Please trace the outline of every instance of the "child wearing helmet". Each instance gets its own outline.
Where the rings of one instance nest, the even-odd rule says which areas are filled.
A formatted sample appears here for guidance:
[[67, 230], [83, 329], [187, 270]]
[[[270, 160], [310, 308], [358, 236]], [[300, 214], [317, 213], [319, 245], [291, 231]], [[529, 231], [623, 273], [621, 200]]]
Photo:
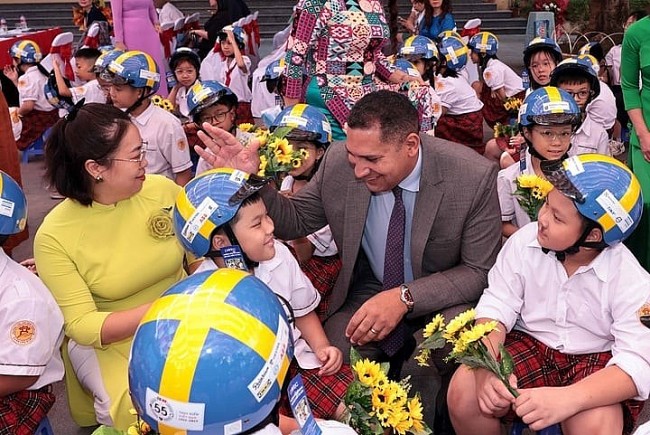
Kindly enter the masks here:
[[516, 181], [520, 175], [536, 175], [540, 177], [544, 176], [541, 170], [541, 162], [547, 160], [555, 160], [567, 157], [571, 144], [572, 135], [580, 124], [582, 118], [580, 110], [570, 94], [560, 89], [551, 86], [540, 88], [532, 92], [524, 101], [520, 109], [519, 129], [527, 144], [519, 162], [500, 171], [497, 177], [497, 187], [502, 219], [502, 233], [504, 237], [509, 237], [520, 228], [531, 222], [531, 218], [520, 204], [520, 200], [516, 193], [517, 188]]
[[262, 123], [266, 126], [271, 126], [277, 117], [284, 108], [284, 100], [283, 96], [284, 90], [284, 82], [280, 79], [286, 67], [285, 59], [282, 57], [273, 61], [264, 67], [264, 72], [260, 77], [259, 70], [261, 66], [253, 73], [254, 79], [254, 83], [256, 75], [259, 79], [257, 86], [253, 91], [253, 98], [252, 105], [254, 117], [261, 118]]
[[[218, 127], [229, 132], [234, 135], [238, 134], [236, 127], [238, 100], [237, 96], [227, 87], [216, 81], [205, 80], [196, 82], [189, 91], [187, 97], [189, 113], [198, 130], [202, 129], [202, 125], [206, 122], [213, 126]], [[195, 173], [198, 175], [213, 168], [204, 159], [199, 158], [196, 165]]]
[[112, 104], [110, 97], [111, 80], [105, 80], [105, 75], [102, 74], [109, 64], [123, 53], [124, 51], [116, 49], [112, 46], [106, 46], [98, 48], [102, 54], [97, 59], [93, 68], [99, 85], [106, 98], [106, 103]]
[[[325, 116], [317, 108], [304, 104], [297, 104], [283, 110], [273, 122], [271, 129], [290, 127], [294, 129], [285, 137], [293, 147], [307, 152], [307, 156], [299, 167], [292, 170], [286, 175], [282, 181], [280, 192], [286, 196], [291, 197], [305, 187], [317, 170], [331, 140], [331, 127]], [[329, 225], [303, 238], [292, 240], [288, 242], [293, 249], [302, 270], [320, 294], [321, 302], [316, 309], [319, 317], [325, 316], [329, 297], [342, 266], [337, 247], [330, 229]]]
[[[596, 99], [600, 93], [602, 82], [599, 81], [591, 63], [585, 59], [573, 58], [562, 61], [553, 72], [551, 79], [551, 84], [571, 94], [580, 108], [583, 115], [583, 121], [571, 140], [572, 146], [571, 155], [586, 153], [596, 153], [610, 155], [609, 138], [604, 126], [591, 116], [594, 111], [598, 111], [599, 105], [590, 107], [590, 103]], [[613, 109], [607, 109], [615, 119], [615, 102], [611, 102]]]
[[[181, 244], [196, 257], [206, 257], [196, 272], [226, 267], [245, 268], [267, 285], [275, 293], [283, 297], [293, 309], [296, 320], [293, 333], [296, 360], [291, 365], [289, 372], [290, 379], [300, 372], [304, 381], [309, 403], [316, 418], [338, 417], [344, 409], [342, 398], [352, 378], [349, 366], [344, 365], [341, 351], [330, 344], [315, 310], [320, 300], [320, 295], [300, 269], [297, 262], [286, 246], [275, 240], [273, 235], [274, 225], [258, 192], [265, 186], [267, 180], [228, 168], [221, 168], [203, 173], [188, 183], [179, 195], [173, 213], [173, 220], [175, 232]], [[280, 413], [287, 417], [291, 416], [287, 398], [283, 395]], [[291, 419], [280, 419], [283, 431], [298, 428]]]
[[439, 61], [439, 53], [435, 43], [430, 39], [424, 36], [417, 35], [407, 38], [399, 52], [400, 56], [412, 63], [417, 69], [424, 82], [434, 87], [434, 78], [437, 65]]
[[584, 154], [561, 161], [542, 162], [542, 172], [553, 186], [539, 214], [539, 221], [525, 226], [506, 242], [488, 276], [488, 285], [476, 307], [477, 322], [498, 321], [498, 329], [488, 335], [490, 353], [498, 354], [499, 345], [504, 345], [514, 359], [514, 372], [509, 381], [520, 394], [516, 399], [493, 374], [482, 369], [470, 370], [464, 365], [456, 371], [449, 390], [450, 414], [457, 434], [501, 434], [501, 419], [521, 418], [535, 431], [561, 422], [563, 434], [630, 434], [650, 391], [650, 277], [622, 242], [635, 230], [643, 209], [639, 182], [627, 167], [613, 158], [595, 154]]
[[197, 54], [189, 48], [185, 47], [181, 47], [174, 52], [169, 61], [169, 66], [176, 82], [169, 95], [169, 100], [174, 103], [177, 112], [183, 123], [186, 133], [195, 133], [196, 129], [187, 121], [191, 121], [187, 100], [187, 94], [192, 85], [199, 79], [199, 73], [201, 60]]
[[468, 50], [462, 40], [453, 36], [442, 37], [439, 44], [440, 54], [440, 61], [436, 67], [435, 90], [441, 100], [442, 114], [436, 126], [435, 136], [444, 139], [462, 144], [470, 147], [480, 154], [484, 153], [483, 138], [483, 116], [482, 112], [483, 104], [479, 99], [476, 93], [465, 78], [458, 73], [464, 69], [468, 56]]
[[504, 106], [505, 99], [512, 97], [523, 99], [525, 95], [521, 77], [508, 66], [497, 58], [498, 46], [498, 38], [490, 32], [479, 32], [470, 39], [467, 45], [470, 51], [470, 57], [473, 63], [478, 65], [480, 81], [472, 84], [484, 105], [483, 110], [484, 119], [492, 129], [497, 122], [508, 125], [509, 115]]
[[218, 37], [213, 51], [201, 63], [200, 75], [203, 80], [212, 80], [220, 82], [233, 91], [238, 98], [237, 123], [253, 123], [251, 108], [252, 93], [248, 85], [249, 77], [251, 73], [251, 59], [244, 54], [247, 41], [247, 35], [241, 27], [235, 26], [225, 26]]
[[[526, 95], [540, 87], [549, 85], [551, 78], [551, 74], [555, 68], [562, 60], [562, 53], [560, 48], [557, 44], [554, 39], [537, 37], [530, 41], [524, 52], [524, 65], [530, 79], [530, 86], [526, 91]], [[521, 135], [516, 135], [511, 137], [503, 136], [493, 138], [487, 142], [485, 156], [500, 163], [501, 168], [507, 167], [517, 162], [512, 156], [518, 154], [522, 145], [525, 141]]]
[[151, 97], [159, 89], [160, 77], [156, 63], [148, 54], [138, 51], [126, 51], [110, 62], [102, 74], [102, 79], [111, 82], [110, 93], [112, 104], [116, 107], [126, 111], [138, 129], [143, 140], [148, 144], [147, 165], [146, 169], [147, 173], [164, 175], [182, 186], [188, 182], [192, 175], [191, 170], [192, 164], [190, 156], [187, 138], [180, 122], [175, 116], [163, 109], [152, 104]]
[[[0, 420], [3, 431], [13, 434], [35, 433], [37, 426], [47, 415], [55, 400], [51, 385], [63, 379], [64, 371], [60, 350], [63, 339], [63, 316], [50, 292], [37, 276], [11, 258], [0, 248], [0, 261], [2, 269], [0, 277], [0, 327], [6, 334], [0, 342], [0, 395], [2, 399], [0, 409]], [[27, 219], [27, 205], [25, 196], [19, 185], [4, 172], [0, 171], [0, 197], [7, 213], [0, 214], [0, 245], [4, 245], [10, 235], [19, 233], [24, 229]]]
[[609, 82], [608, 70], [606, 66], [605, 56], [603, 48], [601, 43], [596, 41], [590, 41], [582, 46], [578, 52], [578, 55], [589, 55], [593, 57], [598, 65], [597, 73], [600, 80], [605, 83]]
[[16, 143], [19, 150], [25, 150], [59, 119], [58, 111], [47, 101], [44, 90], [49, 74], [40, 63], [42, 59], [42, 53], [37, 43], [26, 39], [15, 42], [11, 47], [9, 52], [13, 65], [4, 67], [4, 74], [18, 88], [19, 98], [18, 116], [22, 117], [22, 128], [20, 136]]
[[71, 87], [63, 75], [60, 63], [55, 59], [53, 71], [56, 82], [56, 88], [52, 90], [52, 95], [58, 94], [59, 97], [70, 98], [73, 104], [84, 98], [86, 103], [107, 103], [106, 95], [97, 79], [97, 75], [95, 71], [95, 63], [102, 53], [98, 49], [92, 48], [81, 48], [75, 52], [74, 56], [75, 60], [75, 75], [84, 83], [79, 86]]

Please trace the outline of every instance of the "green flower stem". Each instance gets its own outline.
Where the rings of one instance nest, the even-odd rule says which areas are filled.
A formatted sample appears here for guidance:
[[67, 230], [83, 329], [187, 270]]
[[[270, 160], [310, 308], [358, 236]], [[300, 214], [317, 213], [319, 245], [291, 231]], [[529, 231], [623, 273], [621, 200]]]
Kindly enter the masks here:
[[486, 363], [486, 368], [494, 373], [501, 381], [506, 387], [511, 394], [516, 398], [520, 395], [509, 383], [508, 380], [501, 371], [500, 366], [496, 360], [492, 353], [490, 353], [483, 341], [478, 341], [478, 349], [480, 354], [480, 358]]

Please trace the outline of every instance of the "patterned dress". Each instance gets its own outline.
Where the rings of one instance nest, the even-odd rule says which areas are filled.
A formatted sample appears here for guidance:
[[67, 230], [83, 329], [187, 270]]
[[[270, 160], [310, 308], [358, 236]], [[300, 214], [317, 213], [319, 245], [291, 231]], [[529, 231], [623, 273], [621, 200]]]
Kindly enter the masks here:
[[[360, 98], [369, 93], [381, 89], [400, 91], [400, 85], [386, 82], [395, 69], [380, 50], [391, 36], [380, 0], [301, 0], [298, 5], [286, 56], [287, 69], [286, 74], [287, 84], [285, 94], [288, 98], [304, 101], [311, 77], [315, 80], [326, 107], [340, 125], [344, 124], [351, 108]], [[432, 88], [424, 86], [403, 91], [418, 109], [421, 131], [431, 130], [440, 114], [439, 99]]]

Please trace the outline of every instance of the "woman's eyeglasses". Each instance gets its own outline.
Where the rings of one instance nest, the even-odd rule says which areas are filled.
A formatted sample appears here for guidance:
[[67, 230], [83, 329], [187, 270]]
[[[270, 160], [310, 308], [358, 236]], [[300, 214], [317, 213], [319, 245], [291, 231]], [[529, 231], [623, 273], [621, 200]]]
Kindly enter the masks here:
[[119, 161], [136, 163], [140, 164], [143, 160], [147, 151], [147, 147], [148, 143], [147, 141], [141, 141], [141, 145], [140, 154], [137, 158], [133, 159], [119, 158], [109, 158], [109, 160], [115, 161]]

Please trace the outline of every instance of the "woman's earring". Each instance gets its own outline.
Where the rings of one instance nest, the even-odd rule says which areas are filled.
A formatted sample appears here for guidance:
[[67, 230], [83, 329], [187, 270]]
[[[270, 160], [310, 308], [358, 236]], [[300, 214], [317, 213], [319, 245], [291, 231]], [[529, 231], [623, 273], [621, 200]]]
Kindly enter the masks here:
[[95, 181], [98, 183], [104, 181], [103, 177], [101, 175], [98, 175], [95, 177]]

